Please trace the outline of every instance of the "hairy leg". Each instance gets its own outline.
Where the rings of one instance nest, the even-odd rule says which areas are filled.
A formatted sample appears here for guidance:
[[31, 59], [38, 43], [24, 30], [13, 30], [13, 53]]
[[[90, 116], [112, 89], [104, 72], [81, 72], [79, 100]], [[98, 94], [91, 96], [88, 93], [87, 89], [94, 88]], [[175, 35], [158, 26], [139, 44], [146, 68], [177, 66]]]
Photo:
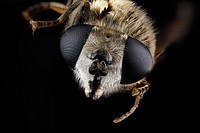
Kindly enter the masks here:
[[37, 14], [42, 11], [47, 10], [52, 10], [58, 13], [63, 14], [64, 12], [67, 8], [67, 6], [61, 3], [57, 2], [43, 2], [36, 4], [30, 7], [26, 10], [22, 12], [23, 17], [28, 21], [32, 20], [35, 14]]
[[[28, 8], [25, 12], [24, 10], [23, 14], [26, 20], [28, 20], [32, 27], [32, 30], [35, 31], [36, 29], [48, 27], [57, 25], [62, 23], [66, 21], [67, 21], [69, 15], [81, 4], [82, 4], [83, 0], [78, 0], [73, 3], [72, 2], [71, 0], [68, 1], [67, 6], [66, 6], [60, 3], [54, 2], [45, 3], [36, 4], [35, 6]], [[36, 21], [32, 20], [32, 16], [30, 15], [31, 11], [33, 15], [34, 14], [40, 12], [42, 10], [49, 10], [49, 9], [53, 10], [57, 12], [62, 13], [60, 17], [59, 16], [56, 20], [44, 21]]]
[[130, 116], [137, 108], [145, 92], [148, 91], [150, 85], [149, 84], [146, 80], [141, 80], [143, 81], [139, 81], [136, 83], [128, 85], [125, 85], [125, 90], [130, 91], [131, 91], [132, 96], [135, 96], [135, 100], [134, 104], [130, 110], [124, 114], [119, 117], [120, 118], [116, 118], [112, 121], [115, 123], [118, 123]]

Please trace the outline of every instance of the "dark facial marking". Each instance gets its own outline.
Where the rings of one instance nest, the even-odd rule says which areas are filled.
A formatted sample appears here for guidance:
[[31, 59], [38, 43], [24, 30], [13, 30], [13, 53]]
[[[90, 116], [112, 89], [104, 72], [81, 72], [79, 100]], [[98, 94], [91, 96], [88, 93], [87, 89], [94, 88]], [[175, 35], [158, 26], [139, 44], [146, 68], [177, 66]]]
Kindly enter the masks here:
[[98, 62], [100, 62], [96, 59], [91, 65], [89, 68], [89, 73], [92, 75], [96, 74], [98, 70]]
[[89, 68], [89, 73], [92, 75], [102, 76], [106, 76], [108, 72], [107, 66], [105, 62], [106, 61], [100, 61], [97, 59], [96, 58]]
[[97, 89], [100, 87], [101, 79], [102, 79], [101, 76], [100, 76], [97, 74], [95, 74], [93, 81], [89, 81], [90, 89], [91, 87], [92, 91], [90, 94], [90, 97], [92, 97]]

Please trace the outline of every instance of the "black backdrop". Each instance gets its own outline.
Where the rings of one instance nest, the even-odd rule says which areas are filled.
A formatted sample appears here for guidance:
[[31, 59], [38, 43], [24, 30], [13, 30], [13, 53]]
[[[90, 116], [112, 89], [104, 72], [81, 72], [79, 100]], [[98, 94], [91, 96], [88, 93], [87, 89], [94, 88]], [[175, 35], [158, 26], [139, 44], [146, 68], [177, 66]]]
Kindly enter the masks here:
[[[167, 49], [165, 58], [155, 66], [155, 68], [149, 76], [149, 81], [151, 84], [151, 88], [144, 96], [138, 108], [134, 114], [121, 123], [117, 124], [112, 123], [113, 118], [128, 110], [132, 106], [134, 99], [128, 94], [116, 94], [106, 99], [100, 99], [96, 101], [86, 98], [83, 92], [78, 89], [78, 85], [74, 81], [72, 73], [68, 68], [60, 53], [59, 42], [62, 26], [57, 26], [45, 29], [36, 30], [33, 37], [30, 25], [22, 17], [21, 12], [32, 5], [43, 0], [7, 0], [2, 4], [1, 19], [4, 25], [1, 25], [1, 32], [3, 35], [1, 45], [2, 61], [1, 62], [3, 76], [2, 89], [2, 107], [3, 113], [1, 113], [2, 128], [0, 129], [2, 133], [13, 132], [28, 133], [51, 132], [55, 133], [62, 132], [73, 133], [78, 131], [85, 132], [142, 132], [146, 131], [150, 132], [177, 131], [194, 130], [196, 126], [194, 121], [198, 121], [197, 108], [199, 104], [197, 92], [200, 87], [198, 84], [199, 71], [198, 62], [199, 62], [198, 53], [199, 25], [197, 9], [197, 1], [191, 1], [194, 5], [196, 13], [195, 20], [189, 32], [185, 38]], [[172, 18], [175, 13], [176, 4], [180, 1], [167, 0], [157, 1], [137, 0], [137, 2], [147, 9], [152, 18], [154, 19], [158, 28], [162, 29]], [[38, 16], [38, 19], [54, 19], [59, 15], [52, 12], [42, 13]], [[67, 2], [63, 0], [59, 2]]]

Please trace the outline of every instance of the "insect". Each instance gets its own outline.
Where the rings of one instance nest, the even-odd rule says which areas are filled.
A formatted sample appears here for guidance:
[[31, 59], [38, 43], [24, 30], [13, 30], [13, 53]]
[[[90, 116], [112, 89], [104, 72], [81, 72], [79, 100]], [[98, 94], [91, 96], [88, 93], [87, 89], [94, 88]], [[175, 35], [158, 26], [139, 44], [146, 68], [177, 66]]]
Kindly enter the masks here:
[[[152, 20], [144, 9], [133, 1], [129, 0], [68, 0], [66, 4], [64, 4], [57, 2], [45, 2], [39, 3], [29, 8], [23, 12], [24, 18], [31, 24], [33, 32], [37, 29], [49, 27], [65, 23], [65, 25], [60, 42], [60, 47], [63, 57], [66, 61], [73, 72], [76, 80], [84, 92], [87, 97], [91, 97], [96, 100], [102, 97], [108, 97], [113, 94], [123, 91], [131, 92], [131, 95], [136, 98], [133, 105], [130, 110], [119, 117], [113, 120], [114, 123], [118, 123], [130, 116], [137, 108], [144, 94], [149, 90], [150, 86], [147, 80], [147, 76], [150, 74], [158, 60], [167, 48], [177, 37], [165, 35], [163, 40], [157, 42], [157, 31]], [[32, 20], [33, 15], [44, 10], [52, 10], [61, 14], [56, 20], [44, 21]], [[178, 18], [167, 28], [170, 29], [176, 28], [177, 34], [182, 32], [183, 27], [188, 24], [182, 22], [177, 29]], [[175, 33], [172, 29], [171, 33]]]

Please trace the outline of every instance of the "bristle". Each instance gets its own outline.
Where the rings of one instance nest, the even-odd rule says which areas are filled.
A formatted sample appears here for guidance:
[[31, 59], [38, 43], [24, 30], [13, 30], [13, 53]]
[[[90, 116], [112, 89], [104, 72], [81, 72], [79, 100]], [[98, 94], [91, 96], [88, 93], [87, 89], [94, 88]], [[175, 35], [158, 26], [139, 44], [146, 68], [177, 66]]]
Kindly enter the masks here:
[[103, 11], [109, 7], [109, 2], [106, 0], [95, 0], [91, 3], [90, 4], [90, 8], [91, 12], [98, 14], [101, 14], [102, 12]]

